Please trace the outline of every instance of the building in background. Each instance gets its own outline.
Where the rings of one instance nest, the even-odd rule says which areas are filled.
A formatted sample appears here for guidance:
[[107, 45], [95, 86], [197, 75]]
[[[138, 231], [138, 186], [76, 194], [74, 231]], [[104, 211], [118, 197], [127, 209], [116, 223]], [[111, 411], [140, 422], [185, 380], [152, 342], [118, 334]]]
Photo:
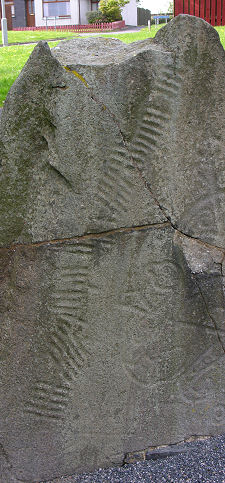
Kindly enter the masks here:
[[[15, 9], [13, 0], [9, 0], [11, 1], [5, 1], [5, 13], [7, 20], [7, 24], [8, 30], [12, 30], [13, 26], [13, 20], [15, 16]], [[1, 19], [1, 4], [0, 6], [0, 21]]]
[[126, 25], [137, 26], [137, 4], [136, 0], [130, 0], [129, 4], [128, 4], [123, 8], [122, 12], [122, 16], [125, 21]]
[[[55, 26], [87, 24], [86, 12], [98, 9], [99, 0], [12, 0], [6, 1], [6, 5], [8, 24], [8, 28], [42, 26], [46, 26], [46, 18], [49, 26], [57, 24]], [[131, 0], [124, 8], [122, 14], [124, 20], [127, 25], [137, 25], [137, 7], [136, 0]]]

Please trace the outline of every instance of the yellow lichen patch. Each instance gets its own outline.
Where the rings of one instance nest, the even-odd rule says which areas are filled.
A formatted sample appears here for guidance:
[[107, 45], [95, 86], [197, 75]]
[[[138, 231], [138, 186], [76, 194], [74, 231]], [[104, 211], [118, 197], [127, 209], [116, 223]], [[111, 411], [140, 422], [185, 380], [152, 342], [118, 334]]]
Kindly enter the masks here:
[[65, 66], [64, 65], [65, 70], [72, 73], [73, 74], [79, 79], [83, 82], [86, 87], [89, 88], [89, 86], [87, 82], [86, 81], [83, 76], [76, 71], [75, 70], [71, 70], [69, 67]]

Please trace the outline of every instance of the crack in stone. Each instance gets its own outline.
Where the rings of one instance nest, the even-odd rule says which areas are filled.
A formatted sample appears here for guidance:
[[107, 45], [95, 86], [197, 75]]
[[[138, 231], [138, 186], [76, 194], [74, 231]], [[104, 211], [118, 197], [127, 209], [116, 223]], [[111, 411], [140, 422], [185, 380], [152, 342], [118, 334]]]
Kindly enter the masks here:
[[218, 264], [221, 265], [221, 273], [222, 269], [223, 262], [225, 258], [225, 250], [222, 248], [208, 243], [204, 241], [194, 237], [186, 234], [177, 229], [172, 225], [170, 221], [167, 221], [163, 223], [154, 223], [150, 224], [133, 226], [129, 227], [119, 227], [111, 230], [107, 230], [102, 232], [91, 233], [85, 233], [81, 235], [76, 235], [76, 236], [39, 241], [31, 243], [13, 243], [8, 246], [4, 246], [0, 247], [0, 251], [7, 250], [13, 250], [18, 248], [27, 247], [36, 247], [50, 245], [56, 246], [64, 244], [69, 244], [77, 241], [78, 240], [92, 239], [96, 239], [100, 238], [104, 236], [110, 236], [119, 233], [131, 233], [135, 231], [147, 230], [148, 229], [155, 228], [157, 229], [167, 227], [169, 226], [182, 236], [193, 239], [207, 248], [213, 248], [219, 250], [224, 255], [222, 262]]
[[218, 264], [222, 266], [225, 258], [225, 249], [209, 243], [201, 239], [185, 233], [176, 228], [169, 222], [174, 229], [180, 236], [184, 238], [188, 238], [194, 240], [198, 243], [202, 245], [206, 248], [211, 249], [215, 249], [219, 251], [223, 254], [223, 258], [221, 262], [219, 263]]
[[[123, 145], [135, 170], [138, 179], [138, 175], [148, 191], [150, 200], [151, 198], [166, 220], [159, 223], [155, 223], [137, 226], [127, 227], [120, 227], [97, 233], [88, 233], [67, 238], [56, 239], [40, 241], [32, 243], [17, 243], [13, 242], [9, 247], [0, 247], [0, 250], [15, 250], [21, 247], [27, 248], [40, 247], [54, 247], [72, 244], [84, 240], [100, 239], [103, 237], [126, 233], [133, 233], [137, 231], [145, 231], [153, 229], [169, 228], [172, 233], [172, 229], [182, 236], [200, 243], [205, 247], [217, 249], [223, 254], [222, 261], [214, 264], [220, 265], [221, 277], [223, 274], [223, 263], [225, 259], [225, 252], [223, 248], [211, 245], [200, 239], [178, 230], [176, 223], [172, 223], [170, 216], [171, 212], [166, 215], [167, 208], [162, 206], [157, 198], [157, 192], [154, 194], [155, 187], [150, 184], [146, 178], [148, 178], [136, 162], [132, 150], [132, 146], [128, 141], [120, 126], [120, 120], [117, 119], [115, 114], [99, 100], [94, 96], [92, 87], [90, 90], [90, 98], [101, 106], [101, 110], [108, 111], [109, 115], [119, 130], [118, 137], [121, 137]], [[222, 331], [217, 325], [217, 322], [210, 313], [210, 307], [207, 303], [207, 299], [201, 289], [201, 285], [193, 273], [193, 278], [204, 304], [207, 313], [212, 323], [210, 329], [216, 332], [218, 340], [224, 352], [225, 350], [220, 335]], [[189, 442], [209, 439], [211, 436], [191, 436], [193, 437], [178, 442], [165, 445], [150, 447], [144, 450], [131, 453], [128, 455], [134, 455], [139, 453], [143, 453], [145, 459], [147, 459], [147, 453], [157, 449], [168, 448], [169, 451], [172, 446], [180, 445]], [[61, 172], [55, 166], [50, 165], [57, 175], [62, 177], [65, 182], [69, 182]], [[74, 74], [85, 84], [85, 80], [76, 71]], [[69, 88], [56, 85], [51, 88], [65, 89]], [[125, 455], [122, 464], [127, 464]], [[17, 481], [25, 482], [29, 480], [22, 480], [18, 478]], [[120, 457], [120, 463], [123, 457], [123, 453]], [[209, 328], [207, 325], [203, 327]]]
[[[193, 436], [177, 442], [165, 445], [155, 446], [150, 446], [144, 449], [131, 452], [125, 454], [122, 464], [122, 466], [135, 463], [139, 461], [144, 461], [152, 459], [151, 454], [153, 455], [158, 450], [155, 460], [158, 454], [159, 458], [164, 456], [163, 452], [164, 453], [167, 449], [167, 456], [172, 456], [180, 453], [189, 451], [190, 448], [188, 447], [189, 443], [204, 441], [209, 439], [212, 437], [209, 435], [204, 436], [200, 435], [193, 435]], [[187, 445], [183, 447], [183, 448], [179, 445]]]
[[215, 248], [222, 251], [224, 254], [224, 258], [225, 256], [225, 252], [222, 248], [215, 245], [212, 245], [200, 239], [178, 229], [177, 225], [173, 223], [172, 222], [170, 216], [167, 215], [160, 203], [154, 194], [150, 185], [150, 184], [145, 178], [141, 170], [138, 166], [134, 159], [132, 154], [130, 151], [129, 146], [128, 146], [121, 130], [120, 129], [121, 138], [122, 136], [124, 146], [129, 154], [130, 160], [132, 164], [137, 171], [142, 181], [146, 187], [151, 197], [156, 205], [157, 205], [161, 212], [173, 229], [182, 235], [192, 239], [200, 242], [206, 246]]
[[218, 265], [220, 270], [220, 274], [222, 278], [223, 276], [223, 262], [222, 261], [220, 262], [214, 262], [216, 266], [217, 265]]
[[[210, 331], [215, 332], [215, 327], [211, 325], [207, 325], [205, 324], [200, 326], [195, 322], [186, 321], [182, 321], [181, 325], [191, 326], [196, 327], [199, 329], [205, 330], [206, 329]], [[224, 333], [225, 335], [225, 329], [221, 328], [218, 329], [220, 333]]]
[[145, 178], [141, 170], [138, 166], [134, 159], [129, 147], [127, 144], [126, 139], [125, 139], [121, 129], [120, 128], [120, 133], [123, 141], [124, 147], [125, 147], [127, 151], [131, 162], [134, 167], [137, 171], [139, 175], [140, 178], [149, 192], [154, 202], [158, 207], [162, 213], [174, 229], [176, 229], [176, 226], [172, 224], [170, 217], [168, 217], [164, 211], [164, 210], [155, 196], [148, 181]]
[[150, 229], [157, 229], [164, 228], [170, 226], [168, 222], [163, 223], [157, 223], [137, 226], [127, 227], [121, 227], [110, 230], [105, 231], [96, 233], [90, 233], [79, 235], [72, 237], [56, 239], [45, 240], [31, 243], [19, 243], [11, 244], [10, 246], [0, 247], [0, 251], [3, 250], [14, 250], [18, 248], [28, 248], [44, 246], [49, 246], [47, 245], [55, 246], [59, 246], [65, 244], [70, 244], [81, 240], [96, 239], [101, 238], [106, 236], [110, 236], [119, 233], [131, 233], [137, 231], [142, 231]]
[[225, 353], [225, 347], [223, 344], [223, 342], [220, 336], [220, 330], [217, 325], [216, 321], [212, 315], [211, 314], [206, 300], [202, 291], [199, 283], [196, 277], [192, 274], [192, 278], [195, 282], [200, 294], [204, 304], [205, 308], [206, 311], [213, 324], [217, 337], [219, 344], [221, 347], [224, 353]]
[[225, 252], [224, 250], [224, 255], [221, 261], [222, 274], [223, 276], [223, 264], [225, 261]]
[[114, 113], [97, 98], [93, 93], [93, 88], [91, 88], [91, 98], [99, 105], [110, 114], [114, 122], [118, 128], [120, 135], [122, 139], [123, 145], [127, 152], [131, 163], [138, 173], [140, 178], [144, 184], [154, 202], [160, 210], [163, 215], [172, 228], [182, 235], [192, 239], [198, 241], [203, 244], [207, 247], [211, 248], [215, 248], [222, 251], [223, 254], [225, 259], [225, 249], [222, 248], [215, 245], [210, 244], [205, 241], [191, 235], [178, 229], [177, 225], [172, 222], [170, 216], [168, 216], [155, 195], [154, 194], [151, 187], [149, 182], [145, 178], [141, 170], [138, 166], [134, 159], [121, 128], [119, 121], [116, 117]]
[[17, 482], [24, 483], [42, 483], [42, 481], [37, 482], [37, 480], [32, 480], [32, 482], [29, 478], [29, 480], [25, 479], [22, 479], [18, 478], [15, 474], [14, 478], [16, 478], [14, 482], [11, 483], [19, 483]]
[[2, 443], [0, 443], [0, 456], [2, 455], [5, 459], [5, 460], [7, 463], [9, 468], [13, 467], [12, 466], [9, 461], [9, 457], [8, 454], [5, 449]]
[[174, 229], [176, 229], [176, 226], [172, 224], [170, 217], [168, 217], [157, 199], [153, 193], [149, 183], [147, 181], [143, 175], [142, 171], [141, 170], [138, 166], [134, 159], [123, 133], [118, 119], [116, 118], [115, 114], [96, 97], [97, 96], [93, 94], [93, 88], [91, 88], [92, 92], [91, 94], [91, 98], [99, 105], [110, 114], [114, 122], [118, 128], [124, 147], [126, 150], [130, 159], [131, 163], [138, 173], [142, 181], [146, 187], [155, 203], [159, 208], [162, 213]]
[[52, 85], [51, 88], [53, 89], [57, 89], [66, 90], [70, 87], [69, 86], [63, 85], [64, 86], [58, 85]]
[[107, 111], [113, 119], [114, 122], [118, 128], [120, 133], [121, 133], [120, 125], [118, 120], [117, 119], [115, 115], [103, 102], [98, 99], [94, 93], [94, 88], [92, 87], [90, 87], [91, 94], [90, 95], [91, 99], [97, 103], [100, 106], [102, 110]]

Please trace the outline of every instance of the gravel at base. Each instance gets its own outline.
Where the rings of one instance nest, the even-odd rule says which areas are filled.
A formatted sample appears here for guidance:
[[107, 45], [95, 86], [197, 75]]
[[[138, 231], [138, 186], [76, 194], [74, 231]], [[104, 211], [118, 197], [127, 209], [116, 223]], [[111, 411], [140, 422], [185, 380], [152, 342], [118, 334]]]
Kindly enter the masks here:
[[[178, 454], [161, 459], [150, 461], [140, 462], [119, 467], [104, 469], [100, 468], [94, 472], [90, 473], [86, 473], [54, 479], [51, 483], [103, 483], [107, 482], [118, 483], [134, 483], [149, 482], [162, 483], [166, 482], [177, 483], [196, 483], [200, 482], [205, 483], [225, 483], [225, 435], [201, 441], [197, 441], [189, 444], [186, 453]], [[188, 444], [185, 444], [186, 449]]]

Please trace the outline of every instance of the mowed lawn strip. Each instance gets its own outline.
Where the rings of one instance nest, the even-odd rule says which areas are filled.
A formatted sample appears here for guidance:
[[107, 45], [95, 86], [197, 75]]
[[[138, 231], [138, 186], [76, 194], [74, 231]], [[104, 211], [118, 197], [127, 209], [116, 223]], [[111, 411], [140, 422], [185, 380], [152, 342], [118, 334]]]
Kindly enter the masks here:
[[[0, 107], [2, 107], [5, 99], [10, 88], [22, 70], [36, 44], [29, 45], [15, 46], [5, 47], [0, 49]], [[54, 42], [51, 42], [50, 46], [52, 47], [58, 44], [58, 41]]]
[[215, 28], [217, 31], [220, 37], [221, 45], [222, 43], [224, 50], [225, 48], [225, 26], [221, 26], [219, 27], [215, 27]]
[[117, 38], [125, 43], [130, 43], [150, 38], [154, 38], [158, 30], [164, 26], [166, 24], [162, 24], [158, 26], [152, 26], [150, 32], [148, 28], [142, 28], [140, 31], [136, 32], [124, 33], [120, 34], [115, 33], [107, 34], [101, 34], [102, 37], [108, 37]]
[[[124, 34], [119, 34], [113, 33], [109, 35], [105, 34], [100, 35], [106, 37], [110, 36], [114, 38], [118, 38], [124, 42], [127, 43], [136, 42], [134, 41], [144, 40], [148, 38], [153, 38], [156, 34], [158, 30], [164, 26], [166, 24], [162, 24], [156, 27], [153, 25], [150, 32], [148, 28], [144, 28], [139, 31], [140, 32], [135, 32]], [[222, 44], [224, 49], [225, 49], [225, 26], [221, 26], [219, 27], [215, 27], [220, 37], [220, 40]]]
[[[61, 31], [49, 30], [47, 31], [8, 31], [8, 40], [9, 44], [12, 43], [22, 43], [37, 42], [40, 40], [48, 40], [70, 38], [77, 37], [78, 35], [77, 33], [73, 32]], [[2, 41], [1, 32], [0, 35], [0, 45], [2, 45]]]
[[[0, 48], [0, 107], [2, 107], [5, 99], [10, 88], [13, 83], [18, 76], [23, 67], [35, 46], [35, 44], [31, 45], [20, 45]], [[126, 43], [129, 43], [154, 37], [157, 31], [162, 26], [156, 27], [153, 26], [150, 32], [147, 27], [137, 32], [118, 34], [113, 33], [109, 35], [104, 34], [100, 36], [117, 38]], [[216, 27], [220, 37], [221, 42], [225, 50], [225, 26], [222, 27]], [[37, 41], [43, 39], [43, 34], [47, 34], [49, 32], [32, 32], [15, 32], [18, 34], [23, 33], [23, 35], [27, 34], [38, 35], [36, 38]], [[53, 47], [57, 45], [59, 41], [49, 42], [50, 47]], [[67, 38], [77, 37], [74, 33]], [[48, 35], [51, 36], [52, 32]]]

